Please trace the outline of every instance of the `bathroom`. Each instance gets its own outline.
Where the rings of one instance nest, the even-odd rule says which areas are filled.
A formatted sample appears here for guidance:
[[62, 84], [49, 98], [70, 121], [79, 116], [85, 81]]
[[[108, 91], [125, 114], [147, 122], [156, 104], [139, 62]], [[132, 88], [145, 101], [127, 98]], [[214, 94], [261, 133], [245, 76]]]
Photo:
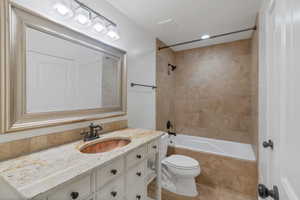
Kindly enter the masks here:
[[223, 0], [219, 1], [203, 0], [171, 0], [159, 1], [133, 0], [129, 1], [113, 0], [0, 0], [0, 200], [206, 200], [300, 200], [300, 163], [298, 157], [300, 136], [298, 130], [300, 111], [298, 88], [298, 80], [300, 57], [296, 55], [300, 48], [300, 26], [299, 19], [300, 5], [297, 0]]

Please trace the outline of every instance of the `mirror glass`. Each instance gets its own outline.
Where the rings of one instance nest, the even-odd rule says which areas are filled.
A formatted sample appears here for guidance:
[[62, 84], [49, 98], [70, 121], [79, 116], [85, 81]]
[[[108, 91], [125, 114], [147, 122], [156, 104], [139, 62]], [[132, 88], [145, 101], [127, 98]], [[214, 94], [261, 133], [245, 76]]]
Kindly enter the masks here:
[[121, 101], [121, 64], [120, 59], [90, 46], [80, 43], [49, 33], [28, 27], [26, 27], [26, 67], [25, 80], [26, 86], [25, 90], [26, 96], [26, 113], [39, 113], [65, 111], [83, 110], [116, 107], [120, 107]]

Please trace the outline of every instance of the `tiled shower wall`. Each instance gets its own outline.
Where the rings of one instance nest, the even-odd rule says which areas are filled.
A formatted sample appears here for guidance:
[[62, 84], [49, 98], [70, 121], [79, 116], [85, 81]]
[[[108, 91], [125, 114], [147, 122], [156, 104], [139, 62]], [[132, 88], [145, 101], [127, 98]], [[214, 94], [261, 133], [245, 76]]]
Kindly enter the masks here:
[[[157, 68], [157, 84], [158, 88], [157, 95], [157, 128], [163, 130], [167, 119], [174, 121], [176, 132], [185, 134], [226, 140], [252, 144], [252, 125], [253, 113], [256, 113], [257, 108], [251, 104], [253, 92], [256, 96], [255, 90], [252, 90], [252, 76], [256, 74], [252, 70], [251, 40], [242, 40], [240, 41], [176, 52], [169, 49], [158, 51]], [[170, 76], [166, 73], [168, 62], [174, 63], [174, 57], [177, 68]]]
[[[175, 72], [171, 72], [168, 75], [168, 63], [175, 65], [175, 53], [170, 49], [166, 49], [161, 51], [157, 51], [156, 78], [157, 91], [156, 92], [156, 128], [159, 130], [166, 130], [166, 123], [169, 119], [173, 125], [175, 122], [175, 106], [174, 102], [175, 92]], [[165, 44], [158, 40], [157, 41], [157, 47], [164, 46]]]
[[258, 60], [258, 54], [259, 56], [258, 47], [258, 31], [256, 30], [253, 34], [251, 48], [252, 58], [251, 77], [251, 113], [251, 123], [252, 121], [250, 132], [251, 132], [253, 148], [256, 154], [256, 157], [258, 157], [258, 107]]

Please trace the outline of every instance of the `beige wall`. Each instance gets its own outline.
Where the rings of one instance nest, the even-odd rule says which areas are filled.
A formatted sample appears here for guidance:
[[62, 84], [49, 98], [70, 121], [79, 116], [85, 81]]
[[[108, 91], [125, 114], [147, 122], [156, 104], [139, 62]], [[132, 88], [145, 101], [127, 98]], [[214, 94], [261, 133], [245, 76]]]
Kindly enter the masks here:
[[[174, 101], [175, 91], [175, 72], [168, 74], [168, 63], [175, 64], [175, 53], [170, 49], [166, 49], [161, 51], [157, 51], [156, 78], [157, 91], [156, 92], [156, 129], [161, 130], [166, 130], [166, 123], [169, 119], [174, 125], [175, 121], [175, 114]], [[157, 48], [165, 45], [161, 41], [157, 40]]]
[[[233, 141], [251, 144], [256, 140], [253, 136], [255, 129], [254, 117], [257, 112], [257, 103], [253, 102], [257, 97], [257, 89], [251, 89], [257, 86], [257, 78], [252, 79], [257, 76], [257, 70], [252, 70], [251, 60], [252, 62], [251, 40], [243, 40], [239, 41], [212, 46], [181, 51], [175, 53], [170, 49], [158, 51], [157, 58], [157, 84], [158, 88], [157, 97], [157, 128], [162, 130], [167, 118], [175, 121], [176, 132], [185, 134]], [[174, 63], [174, 57], [176, 62], [177, 68], [169, 77], [167, 74], [167, 66], [168, 62]]]

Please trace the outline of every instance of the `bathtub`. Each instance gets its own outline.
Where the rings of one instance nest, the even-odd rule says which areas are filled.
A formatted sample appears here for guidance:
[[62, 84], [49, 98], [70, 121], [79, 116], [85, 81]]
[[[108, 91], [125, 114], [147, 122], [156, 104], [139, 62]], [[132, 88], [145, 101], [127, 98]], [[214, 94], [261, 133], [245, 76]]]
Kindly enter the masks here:
[[176, 135], [178, 136], [170, 136], [171, 138], [169, 146], [180, 148], [188, 149], [194, 151], [204, 152], [209, 153], [225, 156], [235, 158], [252, 161], [256, 160], [254, 152], [252, 147], [250, 144], [246, 144], [215, 139], [211, 139], [202, 137], [191, 136], [179, 134]]

